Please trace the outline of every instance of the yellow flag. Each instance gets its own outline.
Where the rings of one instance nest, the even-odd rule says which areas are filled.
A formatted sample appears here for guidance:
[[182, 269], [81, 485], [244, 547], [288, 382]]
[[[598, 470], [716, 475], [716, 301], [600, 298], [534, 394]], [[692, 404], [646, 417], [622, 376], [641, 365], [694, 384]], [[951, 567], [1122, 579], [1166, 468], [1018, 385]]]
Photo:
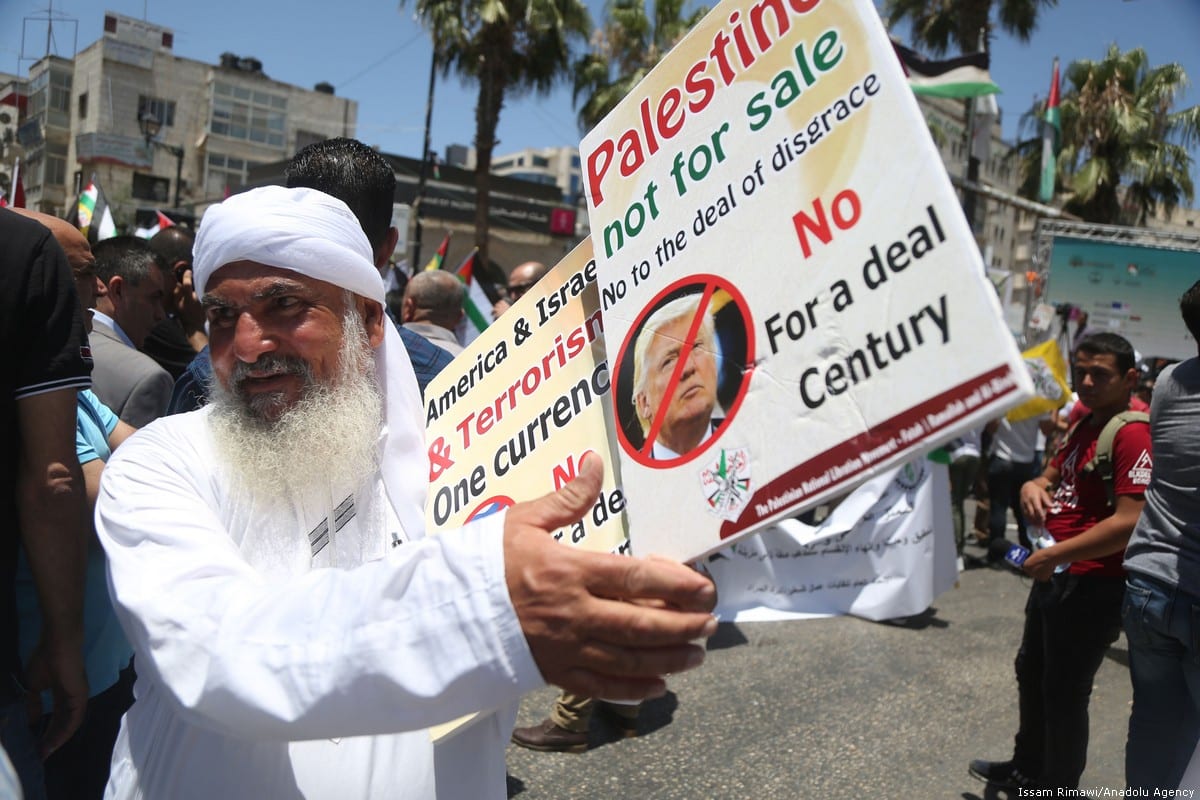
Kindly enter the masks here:
[[1036, 393], [1034, 397], [1008, 412], [1007, 418], [1011, 423], [1031, 418], [1062, 407], [1070, 399], [1071, 391], [1067, 378], [1067, 366], [1057, 342], [1052, 339], [1023, 352], [1022, 356], [1033, 382]]

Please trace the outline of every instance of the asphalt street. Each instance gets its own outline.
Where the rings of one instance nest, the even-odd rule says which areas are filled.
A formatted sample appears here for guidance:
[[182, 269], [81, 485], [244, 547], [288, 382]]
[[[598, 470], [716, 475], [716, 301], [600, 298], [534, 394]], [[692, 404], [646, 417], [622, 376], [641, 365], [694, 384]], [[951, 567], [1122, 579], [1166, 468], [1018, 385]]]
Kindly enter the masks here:
[[[884, 624], [847, 617], [805, 621], [721, 625], [702, 667], [672, 679], [669, 694], [643, 706], [637, 739], [622, 739], [600, 714], [592, 720], [590, 749], [582, 754], [538, 753], [510, 745], [507, 753], [509, 797], [524, 800], [576, 798], [635, 798], [643, 800], [842, 798], [1005, 798], [1010, 794], [989, 789], [966, 772], [971, 758], [1006, 759], [1010, 754], [1017, 722], [1016, 689], [1012, 666], [1020, 635], [1029, 580], [1004, 567], [982, 567], [961, 573], [959, 586], [941, 595], [924, 615]], [[1124, 742], [1131, 695], [1124, 637], [1111, 648], [1096, 678], [1092, 698], [1089, 756], [1081, 787], [1122, 787]], [[518, 725], [535, 724], [546, 716], [557, 692], [547, 688], [524, 698]]]

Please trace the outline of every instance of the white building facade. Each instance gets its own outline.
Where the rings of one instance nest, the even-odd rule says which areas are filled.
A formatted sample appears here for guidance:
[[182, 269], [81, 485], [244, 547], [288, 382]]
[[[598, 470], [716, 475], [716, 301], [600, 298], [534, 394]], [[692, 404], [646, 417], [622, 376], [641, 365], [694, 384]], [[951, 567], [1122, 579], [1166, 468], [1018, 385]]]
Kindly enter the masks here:
[[[178, 195], [180, 210], [198, 216], [209, 203], [217, 202], [245, 184], [250, 167], [287, 158], [306, 145], [332, 136], [355, 136], [357, 102], [335, 96], [327, 83], [308, 90], [269, 78], [258, 60], [225, 53], [217, 65], [175, 56], [171, 29], [107, 12], [104, 36], [70, 59], [50, 55], [30, 67], [26, 126], [37, 133], [25, 147], [23, 174], [28, 206], [61, 216], [93, 176], [99, 181], [119, 224], [131, 225], [136, 208], [172, 209]], [[153, 116], [159, 131], [148, 143], [138, 120]]]

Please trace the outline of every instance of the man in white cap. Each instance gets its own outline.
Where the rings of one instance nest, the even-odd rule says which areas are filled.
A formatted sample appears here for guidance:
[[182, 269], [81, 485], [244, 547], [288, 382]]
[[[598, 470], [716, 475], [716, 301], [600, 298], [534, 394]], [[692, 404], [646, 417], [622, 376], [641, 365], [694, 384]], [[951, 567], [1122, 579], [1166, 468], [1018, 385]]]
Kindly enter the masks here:
[[[195, 245], [195, 284], [207, 311], [216, 384], [210, 407], [159, 420], [126, 442], [105, 470], [97, 512], [97, 532], [108, 553], [113, 601], [137, 656], [136, 703], [125, 717], [113, 758], [109, 797], [505, 797], [503, 750], [520, 695], [547, 682], [593, 696], [634, 700], [663, 693], [665, 675], [700, 664], [704, 650], [692, 642], [715, 631], [713, 585], [678, 563], [585, 552], [560, 545], [548, 534], [585, 514], [598, 493], [602, 470], [599, 459], [587, 460], [579, 478], [559, 492], [432, 538], [423, 534], [428, 468], [420, 395], [398, 334], [383, 314], [384, 287], [357, 219], [343, 203], [314, 190], [266, 187], [235, 196], [207, 211]], [[427, 728], [476, 711], [491, 712], [468, 731], [476, 759], [459, 767], [452, 789], [435, 776], [433, 746]]]

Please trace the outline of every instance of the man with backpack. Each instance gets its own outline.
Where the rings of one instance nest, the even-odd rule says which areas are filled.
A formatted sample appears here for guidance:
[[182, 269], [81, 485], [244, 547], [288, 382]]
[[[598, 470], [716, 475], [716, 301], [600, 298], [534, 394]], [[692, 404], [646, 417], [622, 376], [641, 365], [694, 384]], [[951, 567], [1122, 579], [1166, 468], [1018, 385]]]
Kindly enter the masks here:
[[1073, 381], [1081, 400], [1092, 412], [1069, 431], [1063, 444], [1040, 476], [1023, 484], [1020, 501], [1035, 541], [1044, 527], [1043, 545], [1025, 559], [1023, 570], [1035, 579], [1026, 607], [1025, 628], [1016, 659], [1020, 720], [1012, 760], [1000, 762], [972, 761], [969, 772], [998, 788], [1015, 789], [1029, 788], [1076, 789], [1085, 766], [1088, 742], [1088, 707], [1093, 679], [1109, 646], [1117, 639], [1121, 625], [1120, 612], [1124, 591], [1123, 553], [1143, 506], [1152, 466], [1149, 426], [1145, 413], [1127, 411], [1138, 377], [1131, 343], [1116, 334], [1100, 333], [1081, 339], [1074, 351]]

